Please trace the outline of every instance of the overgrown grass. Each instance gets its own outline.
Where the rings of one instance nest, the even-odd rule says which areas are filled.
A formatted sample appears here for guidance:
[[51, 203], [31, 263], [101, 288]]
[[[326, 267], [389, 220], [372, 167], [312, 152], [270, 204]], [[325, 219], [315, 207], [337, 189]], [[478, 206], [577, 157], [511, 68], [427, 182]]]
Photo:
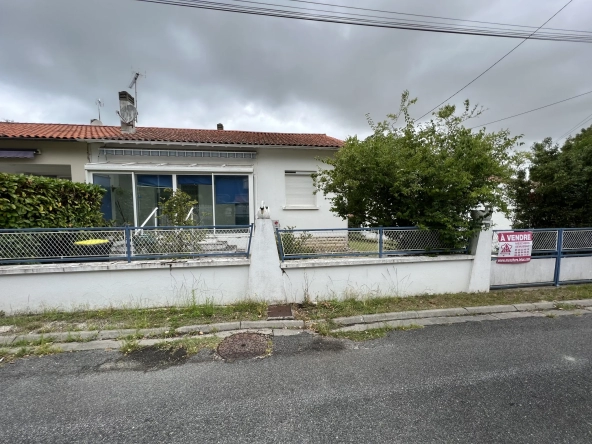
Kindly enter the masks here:
[[64, 352], [63, 351], [60, 347], [54, 346], [50, 344], [44, 344], [38, 347], [37, 347], [33, 350], [33, 354], [37, 356], [42, 356], [60, 353]]
[[559, 302], [555, 304], [555, 308], [561, 310], [576, 310], [580, 308], [576, 305], [568, 304]]
[[139, 329], [157, 327], [169, 327], [173, 329], [186, 325], [204, 324], [240, 320], [257, 320], [266, 317], [267, 307], [266, 303], [249, 300], [226, 306], [214, 305], [213, 300], [207, 299], [203, 304], [199, 304], [195, 299], [191, 299], [186, 305], [162, 308], [142, 308], [138, 307], [126, 308], [110, 308], [95, 310], [80, 310], [70, 311], [48, 310], [38, 313], [8, 315], [0, 318], [0, 325], [15, 325], [15, 332], [29, 332], [41, 329], [43, 333], [89, 330]]
[[398, 330], [405, 331], [423, 328], [423, 326], [412, 324], [405, 326], [391, 327], [387, 326], [378, 328], [374, 328], [362, 331], [333, 331], [329, 332], [329, 335], [336, 338], [347, 339], [358, 342], [376, 339], [384, 337], [390, 332]]
[[39, 339], [31, 341], [25, 340], [14, 341], [11, 345], [11, 347], [18, 347], [39, 346], [43, 346], [51, 344], [55, 341], [54, 339], [49, 337], [45, 337], [42, 335]]
[[157, 348], [173, 352], [180, 349], [184, 349], [189, 357], [204, 349], [215, 349], [221, 341], [221, 338], [214, 336], [206, 336], [208, 337], [196, 338], [187, 338], [171, 341], [165, 341], [155, 344]]
[[[137, 329], [160, 327], [168, 327], [169, 333], [160, 336], [167, 337], [174, 336], [174, 329], [186, 325], [204, 324], [242, 320], [266, 319], [267, 303], [248, 300], [226, 306], [215, 305], [212, 299], [206, 299], [204, 303], [199, 303], [192, 295], [184, 305], [164, 308], [142, 308], [138, 307], [67, 311], [49, 310], [36, 314], [19, 314], [0, 317], [0, 325], [14, 325], [15, 329], [10, 334], [35, 331], [50, 332], [71, 332], [70, 341], [80, 342], [75, 332], [83, 330], [104, 330]], [[578, 308], [568, 305], [562, 306], [561, 301], [577, 299], [592, 299], [592, 285], [573, 285], [556, 288], [552, 287], [495, 291], [488, 293], [466, 293], [409, 297], [380, 297], [349, 295], [344, 299], [337, 299], [306, 303], [299, 307], [294, 307], [295, 318], [313, 321], [340, 317], [401, 311], [486, 305], [511, 304], [546, 301], [556, 301], [559, 308], [570, 309]], [[328, 323], [319, 323], [315, 328], [323, 334], [337, 327]], [[20, 343], [16, 346], [36, 346], [56, 341], [46, 338], [35, 343]]]
[[10, 350], [6, 348], [0, 348], [0, 359], [3, 358], [10, 356], [11, 354]]
[[[351, 297], [341, 300], [336, 299], [305, 304], [294, 311], [297, 318], [307, 320], [328, 319], [367, 314], [395, 312], [402, 311], [489, 305], [499, 305], [547, 301], [559, 301], [581, 299], [592, 299], [592, 285], [573, 285], [560, 287], [547, 287], [532, 289], [522, 289], [493, 291], [489, 293], [466, 293], [418, 296], [412, 297]], [[576, 308], [569, 305], [570, 309]]]
[[66, 339], [62, 341], [66, 343], [77, 342], [88, 342], [93, 341], [97, 339], [98, 335], [94, 335], [84, 338], [79, 334], [73, 334], [69, 331]]
[[37, 346], [21, 346], [17, 350], [5, 348], [0, 348], [0, 365], [5, 363], [14, 361], [16, 359], [31, 356], [43, 356], [56, 354], [64, 352], [61, 348], [49, 343], [44, 343]]
[[122, 345], [120, 347], [120, 352], [124, 354], [128, 354], [140, 348], [139, 340], [134, 338], [130, 338], [132, 339], [126, 339], [122, 341]]

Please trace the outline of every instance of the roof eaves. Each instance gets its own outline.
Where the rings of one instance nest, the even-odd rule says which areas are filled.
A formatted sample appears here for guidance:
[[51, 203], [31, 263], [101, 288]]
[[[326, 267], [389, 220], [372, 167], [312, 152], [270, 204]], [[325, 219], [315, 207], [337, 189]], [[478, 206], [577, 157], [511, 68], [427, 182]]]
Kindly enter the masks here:
[[303, 149], [339, 149], [340, 146], [306, 145], [269, 145], [238, 143], [195, 142], [162, 141], [158, 140], [142, 140], [120, 139], [74, 139], [79, 142], [90, 143], [117, 144], [118, 145], [128, 144], [135, 145], [157, 145], [180, 146], [191, 146], [202, 147], [204, 146], [226, 148], [224, 147], [237, 148], [247, 148], [251, 149], [255, 148], [278, 149], [294, 148]]

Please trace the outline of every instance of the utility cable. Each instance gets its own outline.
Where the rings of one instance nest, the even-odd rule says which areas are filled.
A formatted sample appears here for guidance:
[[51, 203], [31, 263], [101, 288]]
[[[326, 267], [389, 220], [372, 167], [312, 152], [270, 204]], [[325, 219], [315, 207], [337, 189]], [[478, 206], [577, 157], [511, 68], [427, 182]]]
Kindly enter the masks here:
[[484, 71], [460, 89], [436, 106], [421, 116], [418, 120], [420, 120], [424, 117], [431, 113], [442, 105], [447, 102], [461, 92], [480, 78], [522, 45], [539, 30], [556, 16], [574, 0], [569, 0], [566, 4], [527, 37], [517, 45], [514, 47]]
[[[383, 19], [393, 20], [393, 18], [379, 15], [375, 15], [337, 11], [304, 7], [279, 5], [275, 3], [269, 3], [251, 0], [231, 0], [231, 1], [249, 4], [277, 7], [282, 6], [294, 9], [319, 12], [333, 13], [337, 12], [342, 15]], [[427, 23], [431, 25], [442, 25], [448, 29], [481, 30], [492, 29], [497, 31], [516, 32], [516, 30], [507, 29], [496, 27], [485, 27], [471, 28], [466, 25], [455, 25], [448, 23], [429, 20], [404, 19], [396, 18], [401, 21], [420, 24]], [[353, 10], [371, 11], [387, 13], [391, 14], [421, 16], [416, 14], [405, 14], [396, 12], [345, 6], [340, 6], [332, 4], [298, 0], [287, 0], [300, 3], [331, 6]], [[535, 28], [530, 26], [526, 27], [518, 25], [503, 25], [506, 26], [529, 28]], [[545, 33], [545, 35], [552, 36], [559, 36], [562, 34], [554, 33]], [[583, 32], [592, 34], [592, 32], [574, 30], [568, 32]], [[587, 39], [587, 36], [581, 36], [582, 38]], [[464, 21], [460, 19], [453, 19], [459, 21]], [[545, 30], [550, 30], [550, 28], [545, 28]], [[470, 20], [466, 22], [474, 22]]]
[[331, 15], [323, 15], [269, 8], [253, 7], [219, 2], [195, 0], [135, 0], [140, 2], [189, 7], [200, 9], [222, 11], [254, 15], [285, 18], [320, 22], [346, 24], [379, 28], [410, 30], [456, 34], [512, 38], [573, 42], [592, 43], [592, 37], [573, 34], [540, 33], [536, 35], [517, 30], [501, 30], [478, 28], [469, 28], [452, 25], [443, 26], [425, 25], [396, 21], [386, 17], [382, 21]]
[[568, 131], [561, 136], [561, 137], [556, 140], [556, 144], [557, 143], [567, 136], [567, 137], [571, 135], [574, 130], [576, 130], [584, 125], [590, 120], [592, 120], [592, 114], [591, 114], [578, 123]]
[[[346, 9], [367, 11], [384, 13], [398, 15], [419, 17], [462, 22], [499, 25], [510, 27], [529, 28], [533, 29], [537, 26], [519, 25], [495, 22], [472, 20], [438, 16], [434, 16], [421, 14], [406, 13], [395, 11], [375, 9], [350, 6], [331, 3], [326, 3], [303, 0], [285, 0], [292, 2], [301, 3], [334, 7]], [[592, 31], [577, 30], [573, 30], [558, 28], [544, 28], [550, 30], [575, 32], [592, 34]]]
[[568, 98], [549, 104], [533, 109], [513, 115], [479, 125], [470, 128], [468, 129], [472, 129], [480, 127], [484, 127], [488, 125], [506, 120], [523, 115], [537, 111], [546, 108], [553, 106], [557, 104], [572, 100], [579, 97], [592, 93], [592, 90], [575, 96]]

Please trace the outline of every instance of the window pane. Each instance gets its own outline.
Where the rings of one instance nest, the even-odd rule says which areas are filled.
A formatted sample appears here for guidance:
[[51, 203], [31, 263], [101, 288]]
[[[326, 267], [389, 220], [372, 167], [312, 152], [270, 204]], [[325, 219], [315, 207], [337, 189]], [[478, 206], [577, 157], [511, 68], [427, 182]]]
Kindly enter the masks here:
[[134, 225], [133, 190], [132, 174], [111, 174], [95, 173], [93, 176], [93, 183], [102, 187], [107, 190], [102, 201], [101, 210], [106, 220], [113, 220], [117, 226], [128, 225]]
[[215, 176], [215, 225], [249, 225], [249, 193], [248, 176]]
[[192, 199], [199, 203], [194, 207], [193, 220], [194, 224], [201, 225], [214, 225], [213, 216], [212, 193], [212, 175], [177, 175], [177, 188], [190, 195]]
[[[137, 186], [136, 191], [137, 195], [138, 217], [138, 224], [142, 224], [159, 204], [161, 199], [169, 197], [172, 192], [164, 190], [172, 190], [172, 175], [136, 175], [137, 181]], [[157, 221], [153, 215], [145, 226], [168, 225], [167, 221], [160, 219]]]
[[162, 188], [172, 188], [172, 175], [137, 175], [138, 186], [144, 186]]
[[297, 173], [286, 173], [285, 176], [286, 202], [286, 206], [316, 207], [316, 200], [315, 189], [311, 175], [312, 173]]

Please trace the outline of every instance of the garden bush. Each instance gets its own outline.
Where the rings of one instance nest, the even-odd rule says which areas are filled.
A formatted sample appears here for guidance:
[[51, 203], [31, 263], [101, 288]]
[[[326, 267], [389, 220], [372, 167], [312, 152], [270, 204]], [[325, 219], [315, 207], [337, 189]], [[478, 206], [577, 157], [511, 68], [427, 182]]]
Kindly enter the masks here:
[[101, 202], [105, 190], [96, 185], [72, 182], [68, 180], [51, 178], [0, 173], [0, 228], [59, 228], [103, 226], [104, 222], [101, 210]]

